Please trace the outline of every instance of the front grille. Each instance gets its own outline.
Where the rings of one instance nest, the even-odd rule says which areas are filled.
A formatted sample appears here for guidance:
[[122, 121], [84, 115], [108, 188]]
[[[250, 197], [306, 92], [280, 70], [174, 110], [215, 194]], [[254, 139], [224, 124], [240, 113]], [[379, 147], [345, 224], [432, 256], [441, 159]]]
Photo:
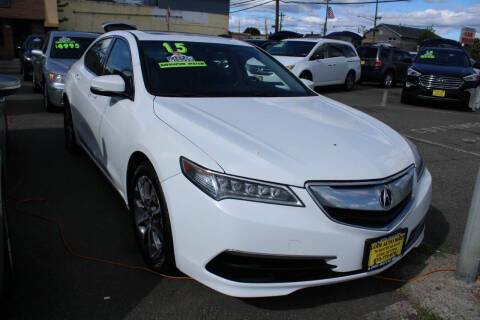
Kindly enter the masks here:
[[410, 195], [402, 201], [395, 207], [387, 211], [367, 211], [343, 209], [324, 207], [328, 212], [332, 218], [343, 223], [351, 225], [357, 225], [370, 228], [382, 228], [387, 226], [391, 224], [406, 207], [409, 203], [411, 199]]
[[443, 76], [433, 75], [421, 75], [419, 79], [419, 84], [426, 88], [449, 89], [457, 89], [461, 87], [463, 83], [462, 79], [458, 77]]
[[[409, 209], [413, 200], [412, 192], [414, 175], [414, 168], [413, 166], [389, 178], [374, 181], [356, 182], [310, 182], [306, 185], [309, 193], [318, 205], [326, 214], [330, 219], [336, 222], [353, 226], [374, 229], [381, 229], [386, 230], [391, 228]], [[389, 201], [387, 206], [385, 196], [387, 193]]]

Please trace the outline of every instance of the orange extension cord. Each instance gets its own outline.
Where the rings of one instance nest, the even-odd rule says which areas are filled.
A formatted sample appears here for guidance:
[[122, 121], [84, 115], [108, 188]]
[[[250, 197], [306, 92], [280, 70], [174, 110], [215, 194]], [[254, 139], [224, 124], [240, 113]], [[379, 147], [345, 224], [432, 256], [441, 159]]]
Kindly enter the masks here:
[[[191, 277], [172, 276], [160, 273], [152, 270], [146, 267], [126, 264], [109, 260], [87, 256], [76, 252], [71, 248], [65, 238], [63, 228], [60, 222], [53, 218], [43, 216], [38, 214], [25, 211], [19, 208], [20, 205], [35, 202], [45, 202], [46, 200], [42, 198], [32, 198], [21, 200], [16, 202], [16, 210], [21, 214], [37, 218], [57, 225], [60, 237], [66, 250], [73, 256], [86, 260], [107, 264], [113, 265], [124, 268], [143, 271], [169, 279], [184, 280], [191, 280]], [[409, 279], [399, 279], [380, 276], [371, 276], [374, 278], [382, 280], [404, 283], [409, 283], [437, 272], [456, 271], [456, 268], [438, 268], [419, 275]]]

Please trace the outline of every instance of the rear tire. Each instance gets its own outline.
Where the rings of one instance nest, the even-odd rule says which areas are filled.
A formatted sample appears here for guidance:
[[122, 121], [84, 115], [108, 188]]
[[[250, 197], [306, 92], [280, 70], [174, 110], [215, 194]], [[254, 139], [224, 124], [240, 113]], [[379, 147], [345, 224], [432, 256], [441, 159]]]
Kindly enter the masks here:
[[354, 73], [350, 71], [347, 75], [344, 84], [344, 89], [347, 91], [352, 91], [354, 88], [355, 90], [355, 75]]
[[385, 88], [392, 88], [395, 84], [395, 80], [394, 75], [392, 71], [387, 71], [384, 76], [382, 82], [382, 86]]
[[167, 208], [157, 175], [152, 165], [148, 161], [143, 161], [136, 168], [129, 183], [129, 196], [130, 210], [132, 214], [138, 244], [145, 260], [149, 267], [158, 272], [170, 273], [176, 271], [174, 253], [173, 240], [170, 221]]

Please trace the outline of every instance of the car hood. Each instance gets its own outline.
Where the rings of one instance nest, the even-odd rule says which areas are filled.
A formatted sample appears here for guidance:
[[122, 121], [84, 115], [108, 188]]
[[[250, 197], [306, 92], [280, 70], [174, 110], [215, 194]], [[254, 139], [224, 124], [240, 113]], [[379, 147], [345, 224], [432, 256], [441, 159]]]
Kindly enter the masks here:
[[300, 57], [282, 56], [275, 56], [273, 57], [285, 66], [294, 65], [306, 59], [304, 58], [306, 57]]
[[60, 74], [67, 74], [70, 67], [78, 60], [74, 59], [49, 59], [46, 65], [46, 69], [50, 72], [54, 72]]
[[440, 65], [421, 64], [415, 63], [412, 67], [421, 73], [437, 75], [452, 76], [462, 77], [473, 73], [473, 69], [470, 67], [443, 66]]
[[403, 137], [384, 124], [365, 114], [322, 96], [278, 98], [176, 98], [156, 97], [154, 103], [154, 111], [157, 117], [179, 132], [214, 159], [226, 173], [245, 177], [297, 186], [303, 186], [308, 180], [364, 180], [384, 178], [400, 171], [413, 163], [413, 153]]

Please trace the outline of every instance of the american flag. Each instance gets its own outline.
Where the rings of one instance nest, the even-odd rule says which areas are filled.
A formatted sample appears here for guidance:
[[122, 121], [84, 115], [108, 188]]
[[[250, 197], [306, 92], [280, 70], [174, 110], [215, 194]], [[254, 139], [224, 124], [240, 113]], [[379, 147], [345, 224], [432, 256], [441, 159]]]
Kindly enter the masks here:
[[331, 7], [327, 7], [327, 15], [328, 19], [334, 19], [335, 17], [333, 11]]

